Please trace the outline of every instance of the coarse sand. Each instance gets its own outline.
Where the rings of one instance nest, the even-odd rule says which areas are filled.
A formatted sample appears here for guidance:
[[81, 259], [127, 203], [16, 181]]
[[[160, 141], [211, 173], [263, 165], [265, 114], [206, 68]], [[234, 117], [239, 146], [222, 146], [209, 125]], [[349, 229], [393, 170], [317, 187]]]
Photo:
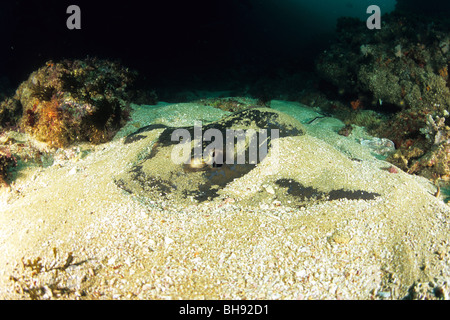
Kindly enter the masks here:
[[[319, 111], [297, 103], [272, 101], [271, 108], [289, 114], [305, 125], [307, 135], [279, 138], [279, 156], [269, 155], [249, 173], [227, 185], [214, 200], [197, 203], [190, 199], [175, 201], [158, 197], [144, 199], [119, 188], [113, 180], [130, 169], [140, 156], [149, 152], [148, 138], [129, 144], [123, 144], [124, 137], [138, 128], [153, 123], [175, 126], [192, 125], [194, 120], [214, 121], [229, 113], [210, 107], [191, 103], [153, 106], [135, 106], [132, 119], [111, 142], [96, 146], [80, 145], [77, 150], [89, 150], [81, 156], [74, 155], [45, 168], [32, 167], [21, 170], [10, 188], [0, 191], [0, 299], [360, 299], [447, 298], [449, 293], [449, 207], [435, 195], [436, 188], [429, 180], [401, 172], [391, 173], [385, 169], [391, 166], [358, 141], [370, 138], [363, 128], [356, 128], [348, 138], [336, 133], [345, 124], [327, 116], [306, 124], [319, 115]], [[361, 190], [380, 195], [373, 199], [318, 201], [305, 206], [292, 205], [282, 199], [276, 179], [291, 179], [324, 192], [338, 189]], [[156, 139], [160, 131], [155, 130], [148, 134]]]

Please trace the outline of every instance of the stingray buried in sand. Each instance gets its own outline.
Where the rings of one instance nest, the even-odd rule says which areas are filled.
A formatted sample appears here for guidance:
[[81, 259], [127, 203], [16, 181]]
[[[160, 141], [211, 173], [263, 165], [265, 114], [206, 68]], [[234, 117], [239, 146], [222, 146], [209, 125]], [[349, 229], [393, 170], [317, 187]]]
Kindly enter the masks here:
[[[133, 143], [147, 138], [146, 133], [156, 130], [164, 129], [160, 134], [157, 141], [148, 141], [152, 144], [150, 153], [142, 160], [137, 162], [125, 175], [116, 178], [116, 184], [129, 192], [148, 197], [160, 196], [182, 198], [191, 197], [199, 202], [219, 196], [218, 191], [224, 187], [230, 182], [250, 172], [264, 157], [264, 148], [270, 149], [273, 145], [272, 140], [279, 137], [303, 135], [305, 132], [302, 125], [294, 119], [282, 113], [265, 108], [245, 110], [235, 113], [218, 121], [199, 127], [174, 128], [161, 125], [151, 125], [140, 129], [126, 138], [124, 144]], [[200, 130], [201, 137], [208, 135], [208, 131], [214, 130], [223, 140], [213, 142], [195, 139], [189, 140], [190, 145], [186, 144], [190, 151], [190, 156], [179, 161], [173, 161], [173, 154], [177, 152], [174, 148], [182, 149], [179, 138], [173, 139], [173, 133], [177, 130], [183, 132], [189, 137], [197, 137], [195, 130]], [[244, 139], [237, 142], [230, 147], [230, 140], [226, 138], [231, 130], [258, 133], [256, 137], [247, 134]], [[211, 143], [223, 148], [211, 148]], [[259, 135], [261, 131], [265, 131], [266, 135]], [[200, 153], [196, 152], [196, 143]]]

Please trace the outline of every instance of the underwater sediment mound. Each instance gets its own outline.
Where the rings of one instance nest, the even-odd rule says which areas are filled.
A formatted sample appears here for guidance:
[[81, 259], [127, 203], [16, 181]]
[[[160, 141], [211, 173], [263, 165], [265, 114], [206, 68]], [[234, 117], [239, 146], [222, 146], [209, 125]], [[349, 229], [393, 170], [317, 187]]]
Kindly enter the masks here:
[[392, 140], [396, 145], [397, 153], [388, 159], [406, 171], [430, 177], [450, 178], [450, 170], [442, 165], [449, 161], [448, 156], [440, 150], [449, 148], [449, 135], [450, 80], [448, 72], [450, 59], [450, 38], [448, 34], [448, 22], [430, 17], [419, 19], [409, 12], [400, 11], [382, 16], [383, 24], [381, 30], [369, 30], [362, 21], [352, 18], [341, 18], [337, 24], [338, 33], [337, 42], [317, 59], [316, 68], [321, 77], [334, 86], [338, 92], [353, 100], [348, 107], [357, 112], [362, 109], [375, 107], [392, 115], [387, 121], [382, 121], [373, 129], [372, 134]]
[[84, 60], [66, 60], [59, 62], [49, 61], [42, 67], [30, 75], [28, 79], [21, 84], [13, 97], [6, 100], [2, 103], [0, 110], [0, 120], [3, 125], [18, 126], [38, 139], [56, 147], [65, 147], [77, 141], [85, 141], [93, 143], [108, 142], [123, 125], [129, 116], [128, 101], [129, 90], [136, 74], [117, 63], [104, 60], [90, 59]]
[[[201, 202], [214, 199], [225, 194], [224, 190], [233, 183], [243, 179], [249, 179], [249, 186], [265, 185], [250, 192], [251, 196], [240, 194], [242, 202], [252, 206], [269, 201], [277, 201], [281, 204], [297, 207], [303, 207], [317, 203], [341, 199], [354, 200], [374, 200], [380, 193], [361, 190], [351, 183], [334, 185], [328, 182], [328, 188], [324, 188], [319, 179], [312, 183], [306, 183], [294, 175], [289, 175], [294, 171], [288, 170], [282, 174], [279, 166], [283, 163], [286, 152], [278, 153], [278, 148], [273, 149], [274, 142], [287, 137], [301, 137], [307, 132], [301, 123], [287, 114], [268, 108], [255, 108], [234, 113], [219, 120], [207, 124], [198, 128], [201, 137], [205, 137], [214, 129], [219, 138], [198, 140], [187, 138], [187, 152], [181, 162], [174, 161], [174, 155], [181, 151], [181, 145], [177, 132], [183, 132], [189, 137], [195, 137], [196, 126], [184, 127], [171, 127], [160, 124], [154, 124], [144, 127], [129, 135], [124, 140], [124, 145], [139, 144], [138, 158], [134, 159], [130, 169], [123, 174], [115, 177], [116, 185], [130, 193], [151, 201], [160, 197], [184, 203], [192, 201]], [[273, 175], [264, 178], [265, 182], [253, 180], [246, 176], [258, 166], [272, 166]], [[327, 179], [335, 179], [337, 174], [318, 172], [312, 167], [320, 165], [320, 160], [308, 164], [300, 152], [298, 156], [299, 166], [310, 172], [315, 172], [320, 176], [329, 175]], [[241, 144], [237, 135], [232, 136], [231, 145], [232, 156], [229, 158], [230, 144], [227, 134], [235, 129], [242, 130]], [[196, 156], [195, 145], [197, 140], [201, 153]], [[266, 134], [258, 135], [260, 130], [268, 129]], [[268, 153], [262, 155], [265, 147]], [[234, 145], [235, 138], [239, 141]], [[240, 151], [243, 157], [239, 158]], [[326, 158], [329, 154], [323, 154]]]
[[[142, 128], [124, 139], [125, 144], [134, 143], [141, 140], [146, 139], [151, 146], [151, 151], [129, 171], [123, 176], [117, 177], [116, 184], [129, 192], [152, 197], [191, 197], [199, 202], [218, 197], [218, 191], [224, 187], [230, 182], [250, 172], [267, 154], [272, 146], [273, 139], [281, 137], [302, 135], [306, 132], [303, 127], [297, 120], [279, 112], [266, 108], [256, 108], [241, 111], [214, 122], [198, 127], [170, 127], [158, 124], [153, 124]], [[175, 161], [174, 156], [178, 156], [183, 142], [187, 148], [182, 161]], [[183, 133], [187, 141], [181, 142], [177, 133]], [[160, 133], [155, 141], [153, 133], [156, 129]], [[199, 153], [195, 151], [198, 143]], [[211, 134], [215, 137], [212, 142]]]

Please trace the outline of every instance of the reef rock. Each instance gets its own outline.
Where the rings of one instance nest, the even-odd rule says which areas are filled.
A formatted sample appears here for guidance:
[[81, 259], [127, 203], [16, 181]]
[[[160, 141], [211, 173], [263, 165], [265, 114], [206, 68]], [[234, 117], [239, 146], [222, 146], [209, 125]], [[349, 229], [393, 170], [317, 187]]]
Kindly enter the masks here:
[[[56, 147], [65, 147], [77, 141], [86, 141], [94, 143], [108, 142], [124, 124], [129, 115], [128, 102], [128, 90], [136, 74], [120, 65], [106, 60], [86, 59], [84, 60], [66, 60], [56, 63], [49, 61], [42, 67], [30, 75], [28, 79], [21, 84], [13, 97], [5, 100], [0, 106], [0, 125], [18, 125], [25, 131], [40, 140]], [[16, 115], [21, 114], [20, 121]]]
[[[417, 7], [411, 6], [411, 10], [407, 10], [403, 1], [394, 12], [383, 16], [383, 27], [375, 32], [366, 28], [365, 24], [354, 18], [340, 18], [337, 26], [338, 36], [336, 42], [317, 59], [316, 68], [321, 77], [335, 87], [335, 91], [346, 97], [358, 99], [350, 103], [354, 110], [358, 110], [363, 106], [368, 109], [373, 108], [391, 115], [388, 120], [380, 123], [371, 133], [382, 138], [386, 138], [394, 142], [398, 153], [396, 159], [402, 158], [402, 168], [411, 173], [416, 173], [427, 177], [434, 176], [449, 180], [450, 174], [449, 170], [441, 170], [434, 164], [448, 162], [446, 154], [437, 152], [439, 146], [444, 148], [449, 134], [450, 82], [449, 73], [450, 49], [450, 39], [448, 35], [448, 20], [445, 15], [439, 17], [426, 15], [419, 19], [413, 14], [418, 12]], [[442, 120], [439, 130], [431, 127], [429, 118]], [[421, 157], [409, 157], [411, 149], [420, 149]], [[437, 136], [430, 136], [434, 131]], [[430, 162], [429, 158], [436, 159]], [[392, 163], [399, 165], [398, 161]]]

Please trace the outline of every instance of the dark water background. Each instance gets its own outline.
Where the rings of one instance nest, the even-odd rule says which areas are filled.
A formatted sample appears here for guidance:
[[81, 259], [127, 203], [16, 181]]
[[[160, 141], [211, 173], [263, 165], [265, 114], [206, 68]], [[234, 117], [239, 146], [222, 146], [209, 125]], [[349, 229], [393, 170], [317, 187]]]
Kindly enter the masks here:
[[[281, 68], [294, 72], [303, 71], [313, 71], [314, 57], [327, 48], [335, 35], [336, 19], [341, 16], [352, 16], [360, 18], [363, 24], [367, 18], [366, 8], [371, 4], [379, 5], [384, 15], [394, 9], [397, 0], [327, 0], [315, 1], [293, 0], [232, 0], [220, 1], [206, 0], [188, 1], [184, 0], [138, 1], [134, 0], [118, 1], [69, 1], [63, 0], [29, 1], [18, 0], [14, 1], [3, 1], [0, 5], [0, 75], [14, 88], [48, 60], [84, 58], [89, 55], [109, 59], [119, 59], [125, 65], [138, 70], [142, 79], [151, 85], [164, 83], [186, 85], [194, 81], [220, 85], [232, 79], [254, 78], [273, 75]], [[399, 6], [420, 12], [439, 11], [449, 6], [447, 1], [400, 1]], [[66, 25], [66, 7], [76, 3], [81, 9], [82, 30], [67, 30]]]

